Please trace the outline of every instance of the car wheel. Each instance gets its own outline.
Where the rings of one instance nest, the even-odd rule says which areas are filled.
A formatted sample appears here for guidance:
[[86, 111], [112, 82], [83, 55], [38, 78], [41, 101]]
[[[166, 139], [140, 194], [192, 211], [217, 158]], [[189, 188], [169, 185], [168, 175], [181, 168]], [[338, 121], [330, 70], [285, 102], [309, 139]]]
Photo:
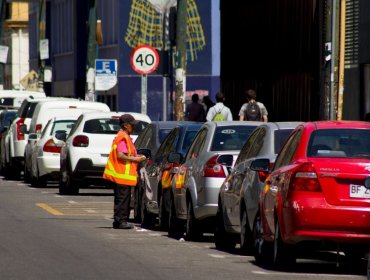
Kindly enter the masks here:
[[182, 237], [184, 233], [184, 225], [182, 221], [178, 219], [176, 215], [176, 211], [174, 199], [172, 195], [170, 197], [170, 208], [168, 220], [168, 235], [173, 238], [178, 239]]
[[218, 250], [227, 251], [229, 251], [235, 248], [237, 242], [236, 241], [234, 234], [228, 233], [225, 229], [224, 221], [221, 206], [219, 201], [218, 209], [216, 215], [216, 224], [214, 237], [215, 239], [215, 245]]
[[72, 176], [71, 176], [70, 172], [67, 167], [67, 171], [66, 169], [61, 176], [59, 184], [59, 193], [62, 195], [74, 195], [79, 193], [79, 187], [76, 183]]
[[262, 221], [260, 215], [261, 214], [257, 214], [256, 219], [255, 217], [253, 228], [254, 252], [254, 256], [257, 263], [262, 264], [266, 264], [271, 263], [272, 259], [273, 250], [272, 243], [264, 240], [263, 235], [263, 230]]
[[163, 192], [162, 194], [159, 201], [159, 227], [164, 230], [168, 230], [168, 217], [169, 215], [166, 209], [165, 202], [165, 198]]
[[134, 194], [134, 221], [136, 222], [140, 222], [141, 220], [141, 198], [140, 200], [141, 194], [140, 194], [141, 192], [140, 185], [138, 185], [135, 187]]
[[253, 246], [253, 237], [252, 232], [250, 229], [249, 222], [247, 214], [245, 207], [243, 207], [241, 211], [242, 211], [240, 226], [241, 226], [240, 233], [240, 245], [241, 251], [245, 254], [250, 254], [254, 251], [252, 250]]
[[140, 213], [141, 219], [141, 227], [146, 228], [152, 228], [154, 225], [154, 219], [152, 214], [147, 211], [146, 207], [145, 190], [142, 190], [141, 193], [141, 215]]
[[189, 241], [194, 241], [199, 240], [202, 235], [202, 233], [199, 227], [199, 224], [195, 217], [193, 208], [193, 204], [191, 201], [191, 199], [190, 198], [187, 207], [187, 211], [186, 230], [186, 239]]
[[283, 266], [293, 264], [295, 263], [296, 259], [295, 255], [293, 251], [293, 246], [288, 244], [284, 243], [281, 237], [280, 229], [278, 221], [276, 221], [275, 228], [274, 244], [273, 249], [273, 264], [276, 266]]

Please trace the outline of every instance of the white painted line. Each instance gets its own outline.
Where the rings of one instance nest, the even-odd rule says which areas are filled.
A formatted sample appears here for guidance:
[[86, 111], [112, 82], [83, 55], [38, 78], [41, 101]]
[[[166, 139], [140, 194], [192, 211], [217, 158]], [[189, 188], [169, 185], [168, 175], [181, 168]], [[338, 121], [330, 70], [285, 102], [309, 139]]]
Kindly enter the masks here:
[[220, 258], [218, 259], [222, 258], [222, 259], [226, 257], [224, 255], [216, 254], [208, 254], [209, 256], [215, 258]]
[[[350, 275], [329, 274], [321, 273], [323, 274], [315, 273], [304, 273], [304, 276], [308, 276], [313, 277], [311, 276], [317, 277], [321, 277], [325, 276], [326, 277], [345, 278], [359, 279], [363, 279], [363, 277], [362, 276]], [[274, 276], [296, 276], [301, 277], [302, 275], [302, 273], [294, 273], [286, 272], [288, 273], [280, 272], [276, 272], [258, 271], [251, 271], [253, 274]]]
[[78, 202], [75, 201], [68, 201], [68, 203], [74, 204]]

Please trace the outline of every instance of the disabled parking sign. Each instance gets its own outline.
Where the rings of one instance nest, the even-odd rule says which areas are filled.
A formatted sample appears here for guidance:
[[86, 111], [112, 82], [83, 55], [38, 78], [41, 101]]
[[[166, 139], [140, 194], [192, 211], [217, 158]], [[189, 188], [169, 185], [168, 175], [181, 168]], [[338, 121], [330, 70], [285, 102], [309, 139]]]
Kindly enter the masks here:
[[95, 90], [98, 91], [105, 91], [110, 89], [114, 87], [117, 83], [117, 60], [111, 59], [96, 59], [95, 62]]

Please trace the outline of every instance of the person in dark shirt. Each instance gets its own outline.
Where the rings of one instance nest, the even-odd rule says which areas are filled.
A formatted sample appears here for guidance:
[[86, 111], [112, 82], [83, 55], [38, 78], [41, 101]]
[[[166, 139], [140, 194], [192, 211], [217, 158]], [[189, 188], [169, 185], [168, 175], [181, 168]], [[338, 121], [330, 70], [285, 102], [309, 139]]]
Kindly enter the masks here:
[[207, 95], [203, 97], [203, 104], [205, 105], [206, 109], [206, 114], [208, 113], [209, 109], [215, 105], [215, 103], [210, 99], [211, 98]]
[[187, 106], [186, 111], [186, 115], [185, 113], [186, 120], [191, 121], [201, 122], [204, 121], [205, 117], [205, 113], [204, 108], [201, 104], [198, 103], [199, 99], [199, 95], [197, 94], [193, 94], [192, 97], [192, 103]]

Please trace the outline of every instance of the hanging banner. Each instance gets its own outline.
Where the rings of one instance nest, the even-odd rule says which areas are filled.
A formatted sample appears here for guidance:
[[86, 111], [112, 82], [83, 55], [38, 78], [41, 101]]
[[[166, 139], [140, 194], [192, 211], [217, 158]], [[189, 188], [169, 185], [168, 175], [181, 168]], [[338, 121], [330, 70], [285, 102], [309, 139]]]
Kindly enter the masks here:
[[39, 45], [40, 53], [40, 59], [43, 60], [49, 59], [49, 43], [48, 39], [44, 39], [40, 40], [40, 47]]

